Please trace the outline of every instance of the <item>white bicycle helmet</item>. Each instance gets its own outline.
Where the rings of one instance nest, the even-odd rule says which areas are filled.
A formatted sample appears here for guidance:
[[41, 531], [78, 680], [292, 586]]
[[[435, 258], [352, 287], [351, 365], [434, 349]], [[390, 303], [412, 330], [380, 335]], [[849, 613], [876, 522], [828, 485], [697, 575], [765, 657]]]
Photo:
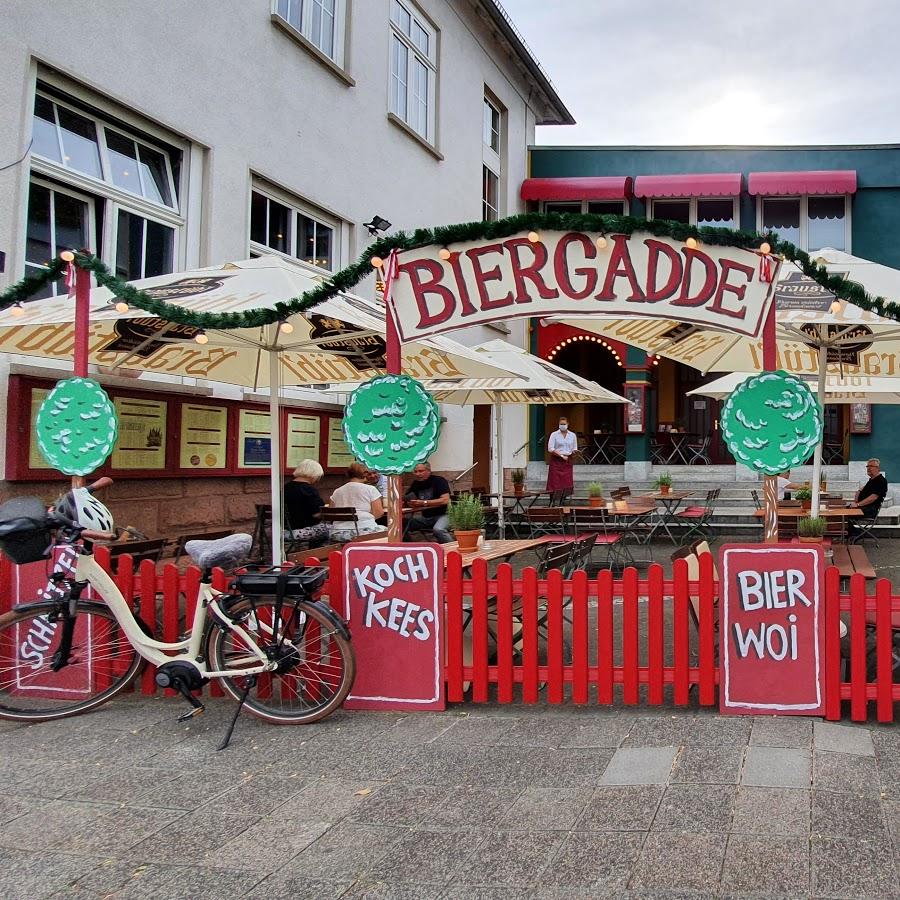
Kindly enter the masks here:
[[108, 508], [89, 492], [86, 487], [72, 489], [58, 506], [59, 512], [85, 528], [97, 531], [112, 532], [114, 527], [113, 518]]

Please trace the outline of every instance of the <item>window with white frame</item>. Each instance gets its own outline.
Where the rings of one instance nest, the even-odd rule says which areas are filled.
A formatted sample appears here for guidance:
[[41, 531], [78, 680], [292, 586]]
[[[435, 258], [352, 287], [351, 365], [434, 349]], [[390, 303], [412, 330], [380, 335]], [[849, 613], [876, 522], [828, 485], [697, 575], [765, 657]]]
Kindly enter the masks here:
[[849, 197], [845, 195], [830, 195], [826, 196], [761, 197], [758, 206], [758, 228], [763, 231], [774, 231], [781, 238], [805, 250], [814, 251], [827, 247], [850, 252], [850, 230]]
[[338, 65], [343, 66], [344, 31], [346, 16], [345, 0], [274, 0], [274, 14], [323, 54]]
[[680, 222], [695, 225], [734, 229], [737, 221], [736, 208], [737, 198], [685, 198], [683, 199], [655, 199], [651, 201], [650, 218]]
[[[185, 219], [179, 203], [179, 183], [185, 150], [126, 125], [76, 98], [39, 84], [34, 106], [31, 177], [26, 228], [26, 272], [37, 271], [64, 248], [91, 249], [124, 279], [131, 280], [172, 272], [179, 264], [178, 256]], [[53, 285], [44, 292], [48, 296], [62, 288]]]
[[547, 213], [586, 213], [602, 215], [620, 215], [627, 214], [627, 204], [625, 200], [616, 200], [612, 201], [544, 201], [542, 210]]
[[483, 106], [483, 141], [484, 145], [499, 156], [501, 143], [501, 113], [497, 105], [489, 98], [485, 96]]
[[482, 221], [495, 221], [501, 217], [504, 204], [501, 197], [502, 183], [502, 164], [503, 146], [502, 142], [503, 124], [503, 110], [500, 104], [488, 95], [486, 87], [483, 102], [483, 139], [482, 154], [483, 158], [482, 175]]
[[391, 0], [390, 99], [390, 111], [432, 145], [435, 139], [435, 98], [437, 71], [437, 34], [414, 5], [403, 0]]
[[482, 221], [495, 222], [499, 217], [499, 178], [497, 174], [490, 169], [487, 165], [483, 165]]
[[339, 223], [320, 214], [288, 195], [254, 186], [251, 193], [250, 224], [251, 255], [257, 255], [274, 251], [329, 271], [334, 271], [339, 263], [338, 245]]

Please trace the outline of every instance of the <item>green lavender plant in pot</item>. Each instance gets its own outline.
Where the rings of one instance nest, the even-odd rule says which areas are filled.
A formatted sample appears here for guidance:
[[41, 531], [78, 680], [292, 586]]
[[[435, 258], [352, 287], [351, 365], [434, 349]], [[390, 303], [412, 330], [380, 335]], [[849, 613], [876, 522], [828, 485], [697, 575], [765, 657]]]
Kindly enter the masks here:
[[807, 487], [802, 487], [793, 492], [794, 499], [801, 501], [802, 508], [809, 509], [811, 505], [812, 491]]
[[603, 499], [602, 497], [603, 487], [602, 483], [596, 482], [590, 482], [587, 488], [589, 497], [589, 502], [591, 507], [599, 507], [603, 505]]
[[511, 471], [511, 478], [515, 494], [520, 494], [524, 493], [525, 481], [525, 474], [524, 470], [518, 468]]
[[480, 498], [471, 494], [464, 494], [451, 501], [448, 508], [449, 528], [454, 532], [460, 552], [471, 551], [477, 549], [479, 538], [482, 532], [484, 520], [484, 512]]
[[827, 529], [827, 523], [825, 519], [820, 517], [810, 517], [800, 519], [798, 523], [798, 535], [801, 542], [806, 542], [810, 543], [821, 542], [824, 535]]
[[655, 485], [661, 494], [668, 494], [672, 485], [672, 477], [670, 473], [662, 473], [655, 479]]

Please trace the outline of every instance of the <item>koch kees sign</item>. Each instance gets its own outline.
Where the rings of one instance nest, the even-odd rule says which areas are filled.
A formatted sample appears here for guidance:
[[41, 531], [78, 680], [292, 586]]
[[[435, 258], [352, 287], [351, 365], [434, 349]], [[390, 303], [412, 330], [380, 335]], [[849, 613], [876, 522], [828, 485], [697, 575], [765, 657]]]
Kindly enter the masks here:
[[603, 314], [617, 318], [649, 316], [706, 325], [751, 336], [759, 336], [778, 273], [769, 281], [761, 280], [757, 253], [732, 247], [708, 246], [692, 247], [668, 238], [657, 238], [645, 232], [601, 238], [580, 232], [542, 232], [536, 242], [527, 235], [451, 245], [449, 259], [441, 259], [441, 247], [433, 246], [398, 253], [398, 276], [391, 285], [391, 299], [397, 311], [399, 334], [406, 341], [471, 325], [518, 317]]

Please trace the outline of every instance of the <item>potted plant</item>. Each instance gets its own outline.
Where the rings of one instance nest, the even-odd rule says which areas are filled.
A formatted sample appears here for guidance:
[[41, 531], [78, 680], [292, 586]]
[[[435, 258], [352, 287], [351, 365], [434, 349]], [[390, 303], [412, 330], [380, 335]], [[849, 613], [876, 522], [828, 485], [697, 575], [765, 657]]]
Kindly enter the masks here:
[[471, 494], [464, 494], [451, 501], [448, 508], [449, 528], [454, 532], [460, 552], [476, 550], [483, 525], [484, 517], [483, 507], [480, 498]]
[[827, 521], [823, 518], [818, 517], [814, 518], [809, 517], [798, 520], [798, 534], [800, 542], [809, 543], [816, 543], [821, 542], [827, 528]]
[[670, 473], [664, 473], [656, 477], [655, 484], [661, 495], [667, 495], [670, 491], [672, 484], [672, 477]]
[[520, 495], [524, 493], [525, 483], [525, 474], [524, 470], [518, 468], [511, 471], [511, 478], [515, 495]]
[[602, 490], [603, 492], [603, 485], [598, 482], [591, 482], [588, 486], [589, 503], [591, 507], [599, 507], [603, 505]]
[[812, 493], [809, 487], [801, 487], [794, 492], [794, 499], [801, 501], [801, 507], [808, 510], [811, 506]]

